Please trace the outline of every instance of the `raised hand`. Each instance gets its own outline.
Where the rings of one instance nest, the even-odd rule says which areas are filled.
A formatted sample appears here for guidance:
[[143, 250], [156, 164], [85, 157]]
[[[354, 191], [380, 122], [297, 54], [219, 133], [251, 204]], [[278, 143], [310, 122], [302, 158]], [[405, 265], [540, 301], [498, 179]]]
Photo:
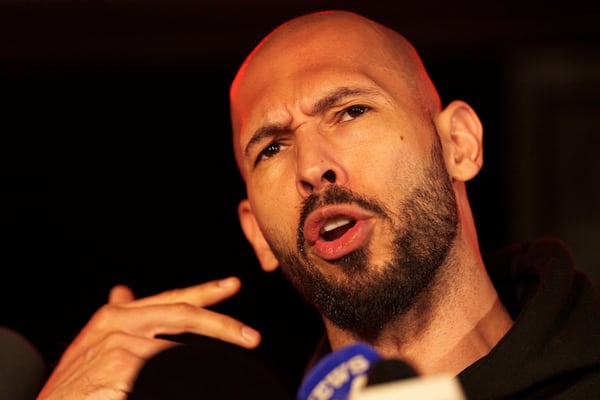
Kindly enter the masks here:
[[111, 289], [108, 303], [99, 308], [65, 351], [38, 396], [36, 400], [125, 400], [144, 362], [157, 353], [178, 343], [156, 336], [192, 333], [212, 337], [247, 348], [255, 348], [260, 343], [261, 337], [257, 331], [229, 316], [212, 311], [206, 308], [233, 296], [241, 289], [241, 283], [236, 276], [184, 288], [171, 290], [136, 300], [131, 289], [127, 286], [117, 285]]

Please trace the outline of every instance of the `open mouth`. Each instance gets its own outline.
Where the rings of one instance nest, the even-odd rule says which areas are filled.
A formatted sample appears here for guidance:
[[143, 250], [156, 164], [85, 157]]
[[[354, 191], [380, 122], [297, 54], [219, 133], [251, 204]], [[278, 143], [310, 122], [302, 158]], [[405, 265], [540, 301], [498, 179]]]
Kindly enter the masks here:
[[305, 221], [303, 233], [307, 244], [314, 255], [326, 260], [333, 260], [338, 259], [366, 245], [370, 239], [374, 224], [373, 214], [353, 204], [341, 204], [321, 207], [309, 215]]
[[351, 219], [347, 217], [336, 217], [326, 222], [321, 229], [319, 233], [322, 239], [326, 241], [331, 241], [335, 240], [339, 238], [356, 224], [356, 220]]

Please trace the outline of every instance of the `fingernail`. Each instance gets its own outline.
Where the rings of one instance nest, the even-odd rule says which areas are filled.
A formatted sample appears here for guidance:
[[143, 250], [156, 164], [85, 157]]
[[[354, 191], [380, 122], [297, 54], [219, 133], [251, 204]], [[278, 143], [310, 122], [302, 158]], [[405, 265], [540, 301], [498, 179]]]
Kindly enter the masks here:
[[249, 327], [245, 326], [243, 326], [241, 330], [242, 335], [246, 340], [250, 342], [255, 343], [260, 340], [260, 334], [255, 330]]
[[235, 283], [235, 279], [231, 277], [220, 280], [218, 283], [218, 286], [223, 287], [230, 287], [234, 285]]

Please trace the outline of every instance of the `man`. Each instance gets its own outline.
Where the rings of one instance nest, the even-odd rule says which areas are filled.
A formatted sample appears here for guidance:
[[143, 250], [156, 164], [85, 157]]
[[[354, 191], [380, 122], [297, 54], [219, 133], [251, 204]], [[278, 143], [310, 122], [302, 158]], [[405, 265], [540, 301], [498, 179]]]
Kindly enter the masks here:
[[[405, 359], [422, 375], [449, 373], [458, 376], [468, 398], [596, 398], [600, 393], [600, 298], [587, 279], [573, 269], [570, 255], [559, 241], [544, 239], [502, 250], [483, 261], [465, 184], [479, 172], [483, 164], [482, 126], [472, 107], [459, 100], [443, 106], [415, 50], [405, 38], [380, 24], [346, 11], [312, 13], [289, 21], [269, 34], [246, 59], [232, 83], [230, 95], [234, 153], [248, 193], [237, 209], [242, 227], [265, 272], [280, 268], [301, 295], [320, 312], [326, 331], [325, 340], [316, 357], [361, 340], [369, 343], [384, 357]], [[145, 360], [174, 344], [155, 335], [188, 332], [209, 336], [249, 348], [258, 346], [260, 335], [237, 320], [202, 309], [235, 294], [241, 282], [232, 278], [136, 300], [126, 287], [114, 288], [109, 304], [99, 310], [65, 354], [38, 399], [82, 399], [105, 393], [103, 398], [124, 399], [131, 390]]]
[[[370, 342], [383, 356], [407, 360], [424, 376], [443, 372], [461, 375], [468, 395], [478, 398], [557, 393], [583, 394], [586, 390], [600, 394], [600, 326], [586, 326], [591, 315], [598, 316], [598, 297], [567, 270], [571, 261], [558, 243], [542, 241], [513, 249], [498, 272], [512, 279], [538, 270], [544, 279], [541, 288], [550, 288], [554, 294], [532, 293], [528, 306], [519, 311], [508, 294], [501, 299], [480, 254], [475, 227], [464, 183], [475, 176], [483, 165], [482, 127], [474, 111], [461, 100], [443, 107], [413, 47], [402, 37], [381, 25], [349, 13], [335, 11], [297, 19], [277, 29], [258, 46], [242, 66], [232, 85], [231, 108], [236, 160], [246, 183], [248, 198], [238, 206], [242, 226], [265, 271], [280, 267], [296, 288], [322, 314], [330, 347], [334, 350], [359, 340]], [[528, 272], [508, 271], [519, 266]]]

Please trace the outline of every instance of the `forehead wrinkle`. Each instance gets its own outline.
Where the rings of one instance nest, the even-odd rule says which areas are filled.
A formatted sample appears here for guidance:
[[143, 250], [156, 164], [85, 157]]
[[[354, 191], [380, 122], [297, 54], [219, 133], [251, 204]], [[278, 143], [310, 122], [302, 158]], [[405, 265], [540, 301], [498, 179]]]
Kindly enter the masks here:
[[[309, 115], [318, 115], [348, 97], [359, 95], [379, 95], [378, 91], [372, 88], [356, 87], [344, 87], [336, 88], [312, 105], [309, 110]], [[251, 137], [244, 151], [245, 157], [248, 157], [252, 147], [261, 142], [282, 133], [291, 133], [294, 129], [288, 124], [283, 124], [275, 123], [262, 126], [257, 129]]]

